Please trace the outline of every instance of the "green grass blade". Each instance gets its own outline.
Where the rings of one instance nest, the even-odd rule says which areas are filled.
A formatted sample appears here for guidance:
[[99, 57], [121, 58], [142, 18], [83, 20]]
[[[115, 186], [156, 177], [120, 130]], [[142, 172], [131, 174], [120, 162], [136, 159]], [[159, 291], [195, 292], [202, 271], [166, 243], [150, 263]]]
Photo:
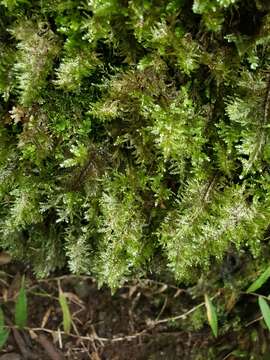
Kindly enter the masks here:
[[22, 328], [26, 326], [27, 322], [27, 316], [28, 318], [27, 309], [27, 298], [24, 284], [24, 280], [23, 278], [22, 283], [16, 302], [15, 307], [15, 324], [20, 328]]
[[4, 315], [2, 310], [0, 307], [0, 349], [4, 346], [7, 340], [9, 335], [9, 331], [5, 328], [4, 317]]
[[251, 293], [256, 291], [258, 289], [267, 281], [270, 276], [270, 267], [268, 267], [256, 280], [252, 283], [246, 291], [247, 293]]
[[66, 297], [62, 291], [60, 291], [59, 296], [59, 302], [62, 310], [63, 318], [63, 324], [64, 330], [66, 333], [70, 333], [72, 318], [71, 320], [71, 316], [69, 308]]
[[207, 312], [207, 316], [209, 324], [215, 337], [217, 337], [218, 333], [218, 322], [216, 310], [211, 300], [208, 296], [209, 295], [205, 294], [205, 304]]
[[264, 298], [260, 296], [258, 300], [258, 301], [262, 315], [267, 326], [270, 331], [270, 308], [268, 304]]

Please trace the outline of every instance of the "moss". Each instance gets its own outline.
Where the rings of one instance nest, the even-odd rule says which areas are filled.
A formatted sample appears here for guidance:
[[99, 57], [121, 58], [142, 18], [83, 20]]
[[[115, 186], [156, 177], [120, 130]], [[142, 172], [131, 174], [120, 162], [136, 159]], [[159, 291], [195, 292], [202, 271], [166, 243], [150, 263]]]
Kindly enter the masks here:
[[[269, 8], [260, 1], [175, 1], [133, 1], [117, 0], [80, 2], [76, 0], [43, 2], [13, 1], [2, 0], [0, 4], [1, 49], [0, 54], [0, 91], [1, 95], [0, 156], [0, 245], [16, 257], [25, 257], [33, 264], [38, 274], [43, 275], [66, 263], [72, 272], [93, 274], [103, 283], [107, 283], [114, 289], [127, 279], [155, 270], [161, 276], [170, 271], [177, 281], [195, 284], [202, 273], [218, 283], [220, 277], [211, 273], [212, 266], [222, 275], [226, 256], [232, 251], [251, 262], [253, 271], [258, 271], [268, 261], [268, 253], [264, 251], [266, 233], [269, 225], [269, 102]], [[246, 19], [254, 19], [254, 31], [245, 27]], [[235, 286], [239, 288], [244, 284], [236, 277]]]

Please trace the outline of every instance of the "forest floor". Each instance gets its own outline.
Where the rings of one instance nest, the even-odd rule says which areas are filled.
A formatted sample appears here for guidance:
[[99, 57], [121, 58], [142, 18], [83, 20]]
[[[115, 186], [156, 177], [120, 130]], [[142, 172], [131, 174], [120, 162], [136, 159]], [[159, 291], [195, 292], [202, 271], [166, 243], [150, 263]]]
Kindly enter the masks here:
[[[58, 274], [54, 277], [42, 280], [38, 280], [32, 275], [31, 271], [17, 264], [10, 264], [1, 267], [0, 276], [0, 284], [1, 306], [5, 315], [5, 323], [10, 329], [10, 334], [7, 342], [0, 352], [0, 360], [48, 359], [57, 360], [69, 359], [116, 360], [148, 360], [201, 359], [232, 360], [241, 358], [247, 359], [239, 349], [239, 347], [247, 351], [252, 344], [246, 330], [237, 334], [230, 331], [226, 334], [214, 339], [207, 324], [196, 331], [187, 329], [189, 315], [200, 309], [205, 311], [203, 302], [194, 301], [187, 291], [155, 280], [145, 279], [138, 282], [125, 285], [114, 294], [107, 288], [98, 289], [96, 282], [90, 277]], [[14, 309], [18, 293], [21, 286], [22, 273], [25, 277], [25, 285], [27, 296], [28, 317], [27, 326], [20, 330], [14, 325]], [[63, 316], [61, 307], [59, 303], [59, 292], [64, 294], [67, 301], [72, 320], [70, 334], [66, 334], [63, 329]], [[267, 341], [264, 330], [260, 330], [261, 341], [259, 346]], [[212, 352], [213, 356], [209, 356], [209, 349], [219, 349]]]

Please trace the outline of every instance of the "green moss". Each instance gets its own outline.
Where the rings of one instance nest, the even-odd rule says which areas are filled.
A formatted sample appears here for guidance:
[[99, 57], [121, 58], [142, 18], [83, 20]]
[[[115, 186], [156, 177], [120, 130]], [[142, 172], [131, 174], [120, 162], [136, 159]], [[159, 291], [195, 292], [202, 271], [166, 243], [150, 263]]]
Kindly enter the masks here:
[[[34, 265], [36, 272], [42, 276], [67, 263], [72, 272], [92, 274], [114, 289], [126, 280], [157, 269], [158, 274], [167, 274], [168, 268], [177, 281], [196, 283], [200, 274], [221, 281], [211, 273], [212, 265], [221, 272], [226, 254], [232, 250], [252, 262], [254, 272], [266, 263], [269, 255], [264, 251], [269, 223], [269, 106], [270, 101], [269, 78], [269, 9], [260, 1], [158, 1], [116, 0], [83, 2], [58, 0], [48, 2], [0, 1], [0, 92], [2, 96], [0, 107], [0, 245], [18, 258], [24, 258]], [[240, 287], [244, 284], [236, 279], [235, 286]], [[245, 24], [248, 18], [252, 26]]]

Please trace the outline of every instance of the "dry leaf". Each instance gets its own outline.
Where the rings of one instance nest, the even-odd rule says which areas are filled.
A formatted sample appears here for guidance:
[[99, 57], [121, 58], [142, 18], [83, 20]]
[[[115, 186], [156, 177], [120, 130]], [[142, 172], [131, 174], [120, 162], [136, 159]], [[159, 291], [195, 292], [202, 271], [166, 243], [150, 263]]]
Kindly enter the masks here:
[[158, 294], [162, 293], [168, 289], [168, 285], [166, 284], [163, 285], [158, 289], [156, 293]]
[[84, 308], [83, 303], [83, 301], [75, 294], [71, 292], [64, 292], [65, 297], [69, 299], [72, 302]]
[[29, 329], [29, 332], [31, 339], [36, 339], [38, 336], [33, 330]]
[[42, 320], [41, 327], [42, 328], [44, 328], [46, 325], [48, 321], [50, 315], [52, 311], [52, 307], [49, 307], [45, 313]]
[[93, 360], [101, 360], [101, 359], [97, 352], [92, 352], [90, 356], [90, 359]]
[[225, 307], [226, 305], [226, 311], [229, 312], [233, 309], [237, 301], [237, 295], [234, 293], [232, 293], [227, 301]]
[[133, 294], [135, 293], [138, 288], [138, 285], [134, 285], [129, 287], [129, 292], [128, 297], [129, 299], [132, 298]]
[[20, 123], [18, 122], [23, 122], [26, 116], [25, 109], [21, 107], [17, 107], [13, 106], [12, 110], [10, 112], [9, 110], [10, 116], [13, 120], [15, 124]]
[[178, 289], [174, 295], [173, 298], [175, 298], [179, 296], [180, 294], [184, 292], [184, 290], [182, 289]]
[[6, 302], [8, 301], [8, 291], [5, 287], [2, 291], [2, 293], [3, 301]]

